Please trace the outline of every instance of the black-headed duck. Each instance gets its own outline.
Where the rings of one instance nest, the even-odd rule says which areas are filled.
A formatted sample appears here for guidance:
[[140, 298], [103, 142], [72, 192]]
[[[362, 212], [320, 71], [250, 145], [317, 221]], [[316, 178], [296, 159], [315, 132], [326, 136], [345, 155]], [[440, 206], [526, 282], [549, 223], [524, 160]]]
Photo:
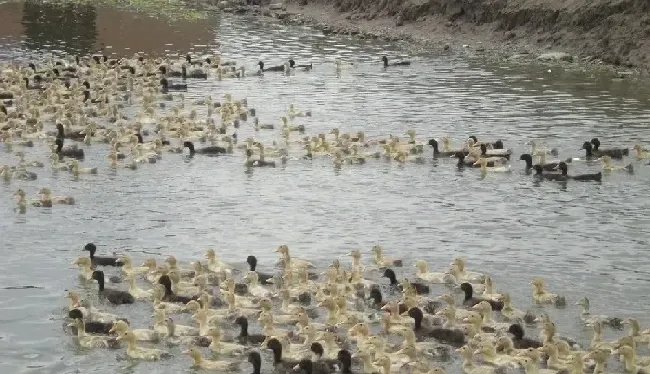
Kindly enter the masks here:
[[427, 144], [433, 148], [433, 156], [434, 158], [441, 157], [447, 157], [456, 156], [457, 153], [460, 152], [464, 155], [464, 153], [460, 151], [440, 151], [438, 141], [435, 139], [430, 139]]
[[161, 90], [163, 93], [167, 93], [171, 91], [177, 91], [175, 92], [183, 91], [187, 91], [187, 84], [179, 83], [171, 83], [165, 78], [160, 79]]
[[188, 297], [175, 294], [172, 290], [172, 283], [169, 275], [165, 274], [158, 279], [158, 283], [164, 286], [165, 290], [165, 294], [163, 297], [163, 301], [172, 302], [179, 302], [185, 304], [192, 300], [198, 300], [199, 298], [198, 296]]
[[[323, 359], [322, 357], [324, 354], [324, 349], [321, 343], [317, 342], [313, 342], [310, 347], [310, 350], [312, 354], [312, 360], [302, 360], [310, 362], [304, 368], [301, 360], [299, 367], [308, 373], [324, 374], [328, 374], [337, 371], [340, 364], [339, 359]], [[311, 368], [308, 366], [311, 365]]]
[[283, 359], [282, 355], [282, 351], [283, 347], [279, 340], [275, 338], [271, 338], [267, 343], [267, 348], [273, 351], [274, 363], [275, 370], [292, 371], [299, 363], [299, 361], [291, 360], [287, 360]]
[[[526, 165], [525, 170], [528, 171], [532, 169], [533, 169], [534, 165], [533, 164], [533, 159], [532, 155], [528, 154], [522, 154], [519, 160], [521, 160], [525, 161]], [[559, 164], [558, 162], [550, 162], [552, 163], [538, 164], [539, 165], [540, 165], [543, 171], [553, 171], [557, 169]]]
[[110, 302], [117, 305], [124, 304], [133, 304], [135, 300], [133, 296], [129, 293], [125, 291], [109, 289], [105, 288], [104, 285], [105, 279], [103, 271], [94, 271], [92, 274], [92, 278], [98, 282], [99, 286], [99, 293], [100, 297], [104, 297]]
[[[106, 323], [100, 322], [85, 322], [84, 327], [86, 332], [96, 334], [101, 334], [108, 335], [113, 327], [113, 323], [111, 322]], [[80, 309], [75, 308], [68, 312], [68, 318], [73, 320], [78, 319], [84, 320], [84, 315]], [[72, 332], [77, 335], [76, 326], [72, 326]]]
[[67, 157], [81, 160], [85, 158], [85, 154], [83, 149], [79, 148], [63, 148], [63, 138], [57, 138], [55, 141], [56, 148], [55, 151], [59, 158]]
[[602, 172], [582, 174], [578, 175], [568, 175], [568, 165], [564, 162], [560, 162], [559, 167], [561, 171], [563, 176], [565, 176], [569, 179], [580, 181], [591, 181], [602, 182]]
[[341, 365], [341, 373], [348, 374], [352, 374], [352, 369], [351, 371], [352, 363], [352, 357], [351, 353], [347, 350], [343, 349], [337, 353], [337, 358]]
[[297, 65], [293, 59], [290, 59], [289, 62], [289, 67], [293, 69], [301, 69], [305, 71], [307, 71], [312, 70], [313, 66], [313, 64], [305, 64]]
[[464, 295], [463, 305], [468, 306], [473, 306], [477, 304], [482, 301], [487, 301], [491, 305], [493, 310], [498, 311], [502, 310], [504, 305], [503, 302], [490, 299], [482, 298], [473, 296], [473, 286], [469, 283], [465, 282], [460, 285], [460, 289], [464, 292], [465, 296]]
[[263, 61], [259, 61], [258, 63], [259, 69], [260, 71], [265, 72], [283, 72], [285, 69], [284, 65], [280, 65], [269, 67], [265, 67], [265, 65]]
[[543, 344], [537, 340], [524, 337], [524, 331], [523, 327], [519, 324], [513, 324], [509, 327], [508, 332], [513, 335], [512, 341], [515, 348], [520, 349], [535, 348], [539, 348], [543, 346]]
[[407, 60], [399, 61], [395, 62], [391, 62], [389, 63], [387, 56], [382, 56], [383, 67], [385, 68], [391, 66], [407, 66], [411, 65], [411, 62]]
[[253, 366], [253, 370], [252, 374], [261, 374], [261, 365], [262, 361], [260, 353], [256, 351], [251, 351], [253, 352], [249, 352], [247, 360]]
[[268, 281], [273, 279], [273, 275], [272, 274], [262, 273], [256, 270], [257, 263], [257, 259], [254, 255], [249, 255], [247, 258], [246, 262], [247, 262], [249, 266], [249, 270], [257, 272], [258, 276], [258, 280], [260, 284], [266, 285], [273, 284], [273, 282]]
[[424, 314], [419, 307], [414, 307], [409, 309], [408, 314], [414, 321], [414, 332], [421, 337], [430, 337], [447, 344], [454, 346], [459, 347], [465, 344], [465, 335], [461, 330], [442, 328], [432, 328], [423, 326], [422, 323], [424, 319]]
[[544, 168], [540, 165], [538, 164], [533, 166], [533, 170], [535, 171], [534, 177], [540, 179], [544, 179], [554, 181], [566, 181], [568, 180], [568, 176], [564, 173], [544, 173]]
[[261, 343], [265, 341], [266, 337], [265, 335], [256, 334], [252, 334], [252, 335], [248, 333], [248, 319], [244, 316], [240, 316], [235, 319], [235, 324], [240, 326], [240, 334], [236, 339], [240, 344], [247, 345], [256, 345]]
[[[391, 286], [398, 287], [402, 292], [403, 287], [397, 280], [395, 272], [391, 269], [385, 269], [383, 276], [389, 279]], [[430, 287], [421, 283], [415, 282], [409, 282], [410, 286], [414, 287], [417, 294], [425, 294], [430, 292]]]
[[194, 156], [196, 154], [201, 154], [212, 155], [223, 154], [227, 153], [227, 149], [225, 147], [215, 146], [210, 146], [196, 149], [192, 141], [186, 141], [182, 144], [184, 148], [188, 148], [190, 156]]
[[248, 167], [275, 167], [276, 165], [274, 161], [269, 161], [261, 159], [253, 159], [251, 158], [253, 154], [251, 149], [247, 149], [246, 151], [246, 155], [245, 166]]
[[593, 146], [592, 153], [597, 156], [609, 156], [616, 159], [621, 159], [625, 156], [629, 156], [629, 148], [618, 148], [600, 149], [600, 142], [598, 138], [593, 138], [590, 142]]
[[117, 257], [100, 257], [95, 255], [97, 248], [94, 243], [89, 243], [84, 246], [83, 250], [89, 252], [89, 256], [93, 265], [98, 266], [114, 266], [118, 267], [123, 266], [123, 262], [122, 264]]

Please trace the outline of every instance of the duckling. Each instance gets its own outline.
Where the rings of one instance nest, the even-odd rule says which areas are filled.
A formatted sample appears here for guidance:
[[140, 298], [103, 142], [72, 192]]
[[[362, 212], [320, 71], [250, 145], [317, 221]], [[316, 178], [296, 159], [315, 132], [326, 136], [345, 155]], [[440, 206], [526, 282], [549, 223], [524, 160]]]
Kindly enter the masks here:
[[462, 368], [463, 372], [467, 374], [492, 374], [497, 372], [497, 368], [490, 366], [478, 366], [474, 363], [473, 358], [473, 351], [469, 346], [465, 345], [455, 350], [460, 354], [463, 359]]
[[117, 337], [117, 340], [121, 340], [127, 342], [127, 347], [126, 352], [128, 356], [135, 359], [139, 359], [151, 361], [156, 361], [165, 358], [169, 358], [172, 356], [170, 354], [164, 351], [158, 349], [142, 348], [137, 346], [136, 341], [136, 336], [130, 331], [126, 331]]
[[641, 366], [635, 362], [635, 352], [633, 348], [627, 345], [623, 345], [616, 350], [612, 352], [612, 356], [616, 357], [620, 355], [623, 359], [625, 371], [628, 373], [632, 373], [645, 374], [650, 373], [650, 366]]
[[127, 322], [121, 320], [117, 320], [112, 326], [108, 333], [116, 333], [118, 336], [123, 334], [128, 331], [131, 331], [135, 336], [137, 341], [143, 341], [158, 342], [161, 337], [159, 333], [153, 330], [147, 329], [141, 329], [129, 330], [129, 326]]
[[183, 352], [184, 354], [188, 354], [193, 360], [193, 364], [191, 367], [195, 369], [209, 370], [212, 371], [230, 372], [239, 371], [240, 363], [236, 362], [222, 361], [217, 361], [205, 359], [201, 357], [201, 353], [196, 347], [192, 347], [191, 349]]
[[650, 159], [650, 152], [644, 151], [640, 144], [636, 144], [633, 148], [636, 152], [636, 158], [640, 160], [641, 159]]
[[542, 369], [538, 368], [538, 364], [529, 357], [523, 357], [520, 362], [524, 368], [526, 374], [557, 374], [557, 370], [547, 369]]
[[548, 304], [552, 303], [557, 307], [561, 307], [566, 306], [566, 297], [547, 292], [544, 286], [544, 280], [541, 278], [535, 278], [530, 282], [533, 287], [533, 301], [537, 304]]
[[48, 188], [41, 188], [39, 191], [39, 195], [41, 195], [41, 201], [49, 205], [53, 204], [74, 205], [75, 201], [74, 197], [68, 196], [57, 196], [53, 197], [50, 189]]
[[249, 271], [245, 276], [246, 281], [249, 283], [248, 287], [248, 291], [252, 296], [259, 297], [268, 297], [272, 296], [272, 292], [266, 289], [259, 284], [259, 278], [257, 272], [253, 271]]
[[87, 348], [118, 348], [119, 344], [115, 338], [104, 336], [90, 335], [86, 334], [84, 322], [81, 318], [76, 318], [73, 323], [72, 323], [67, 326], [76, 328], [77, 332], [77, 338], [80, 346]]
[[135, 282], [134, 275], [129, 273], [125, 275], [125, 280], [128, 282], [129, 286], [128, 292], [136, 299], [142, 299], [153, 300], [153, 289], [144, 290], [138, 287]]
[[383, 247], [379, 246], [380, 245], [376, 245], [371, 249], [375, 256], [375, 262], [378, 266], [382, 267], [393, 266], [399, 267], [403, 266], [403, 262], [401, 259], [397, 259], [387, 258], [383, 256]]
[[187, 84], [171, 83], [165, 78], [164, 77], [159, 81], [161, 88], [161, 92], [165, 94], [174, 91], [174, 92], [187, 91]]
[[449, 274], [445, 273], [429, 272], [427, 263], [423, 260], [417, 260], [415, 265], [413, 266], [417, 268], [415, 277], [429, 282], [436, 283], [448, 284], [455, 283], [453, 279]]
[[506, 355], [497, 355], [496, 348], [491, 341], [480, 342], [479, 348], [472, 354], [477, 355], [482, 355], [485, 363], [495, 366], [508, 366], [514, 368], [519, 368], [519, 358], [514, 357]]
[[601, 157], [601, 159], [603, 170], [608, 171], [615, 171], [624, 170], [629, 172], [633, 172], [633, 165], [629, 164], [625, 166], [621, 165], [614, 165], [612, 162], [612, 158], [606, 155]]
[[393, 62], [389, 63], [387, 56], [382, 56], [383, 67], [386, 68], [390, 66], [407, 66], [411, 65], [411, 62], [407, 60], [400, 61], [396, 62]]
[[583, 297], [575, 304], [581, 306], [582, 310], [580, 317], [584, 324], [591, 327], [594, 323], [599, 322], [604, 325], [607, 325], [616, 328], [623, 329], [623, 320], [619, 318], [614, 317], [610, 317], [602, 315], [592, 315], [589, 311], [590, 303], [588, 297]]
[[73, 159], [71, 162], [70, 172], [75, 176], [77, 176], [80, 174], [97, 174], [98, 170], [98, 168], [97, 167], [91, 168], [81, 168], [80, 169], [79, 164], [77, 159]]
[[511, 168], [510, 165], [500, 166], [496, 166], [488, 167], [488, 159], [486, 158], [481, 157], [472, 165], [475, 166], [480, 166], [481, 170], [482, 173], [486, 173], [487, 171], [494, 172], [511, 172]]
[[623, 324], [629, 325], [629, 336], [633, 337], [635, 342], [644, 343], [650, 343], [650, 331], [645, 331], [640, 333], [640, 327], [639, 322], [633, 318], [629, 318], [625, 320], [624, 319]]
[[207, 335], [212, 338], [209, 347], [213, 352], [220, 354], [231, 355], [240, 355], [244, 353], [246, 349], [245, 345], [231, 343], [221, 342], [221, 335], [222, 337], [221, 330], [217, 327], [213, 327], [208, 330]]
[[511, 305], [511, 299], [509, 293], [504, 293], [501, 301], [502, 301], [504, 305], [501, 311], [501, 315], [507, 320], [513, 322], [522, 320], [527, 323], [533, 323], [536, 318], [535, 314], [530, 310], [524, 312], [516, 308]]

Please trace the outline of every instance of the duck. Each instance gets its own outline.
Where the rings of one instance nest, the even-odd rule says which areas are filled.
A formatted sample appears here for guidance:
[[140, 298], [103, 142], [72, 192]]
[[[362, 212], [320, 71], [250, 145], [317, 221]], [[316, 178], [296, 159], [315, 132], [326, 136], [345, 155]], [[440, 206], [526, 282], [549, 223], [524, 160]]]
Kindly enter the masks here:
[[538, 180], [542, 180], [543, 179], [553, 181], [565, 182], [569, 179], [567, 174], [563, 173], [545, 173], [543, 167], [538, 164], [533, 166], [533, 170], [535, 171], [534, 177]]
[[271, 274], [257, 272], [256, 269], [258, 260], [257, 260], [256, 256], [250, 255], [248, 255], [246, 261], [249, 266], [249, 271], [258, 273], [257, 274], [259, 283], [263, 285], [268, 285], [273, 284], [272, 280], [274, 276]]
[[244, 164], [247, 167], [275, 167], [276, 165], [274, 161], [269, 161], [259, 158], [261, 159], [252, 159], [253, 152], [250, 148], [245, 151], [246, 158]]
[[435, 139], [430, 139], [427, 144], [433, 148], [433, 158], [455, 157], [458, 152], [462, 153], [464, 157], [465, 155], [462, 151], [450, 150], [446, 150], [440, 151], [439, 148], [439, 144], [437, 140]]
[[592, 326], [594, 323], [599, 322], [604, 325], [607, 325], [619, 329], [623, 328], [623, 320], [619, 318], [615, 317], [610, 317], [602, 315], [592, 315], [589, 310], [590, 308], [590, 304], [589, 299], [585, 296], [580, 299], [574, 304], [580, 306], [582, 310], [580, 316], [583, 323], [587, 326]]
[[[519, 160], [523, 160], [526, 164], [525, 169], [527, 171], [529, 171], [534, 168], [533, 162], [533, 158], [531, 154], [522, 154]], [[559, 162], [552, 162], [550, 163], [543, 163], [536, 164], [541, 167], [543, 171], [556, 171], [559, 165]]]
[[634, 171], [633, 164], [623, 165], [616, 165], [612, 163], [612, 159], [611, 156], [605, 155], [601, 157], [602, 167], [604, 171], [619, 171], [623, 170], [631, 173]]
[[501, 314], [504, 319], [512, 322], [522, 320], [527, 323], [533, 323], [536, 318], [535, 314], [529, 310], [525, 312], [515, 308], [511, 304], [511, 298], [509, 293], [504, 293], [501, 300], [504, 305], [501, 311]]
[[266, 344], [266, 347], [272, 351], [274, 359], [273, 364], [276, 371], [292, 371], [299, 363], [299, 361], [293, 360], [289, 360], [283, 359], [283, 346], [278, 339], [274, 338], [270, 338]]
[[76, 328], [77, 332], [77, 339], [80, 346], [87, 348], [118, 348], [119, 344], [115, 338], [106, 336], [96, 335], [88, 335], [85, 330], [85, 324], [81, 318], [77, 318], [67, 326]]
[[480, 343], [479, 344], [479, 348], [472, 354], [477, 355], [483, 355], [483, 362], [495, 366], [506, 366], [514, 368], [519, 368], [519, 358], [506, 355], [501, 355], [497, 354], [496, 348], [491, 341], [485, 341]]
[[164, 93], [172, 92], [172, 91], [176, 92], [187, 91], [187, 84], [177, 83], [170, 83], [167, 79], [167, 78], [162, 77], [159, 82], [161, 87], [161, 92]]
[[568, 165], [564, 162], [559, 162], [559, 168], [561, 171], [563, 176], [567, 177], [569, 179], [577, 181], [591, 181], [602, 182], [602, 172], [585, 174], [575, 175], [568, 175]]
[[371, 249], [375, 256], [375, 264], [381, 267], [394, 266], [399, 267], [403, 266], [403, 261], [400, 259], [396, 259], [388, 258], [383, 256], [383, 246], [376, 245]]
[[312, 70], [313, 66], [313, 64], [311, 63], [307, 65], [308, 64], [299, 64], [297, 65], [293, 59], [289, 59], [291, 60], [288, 60], [289, 64], [289, 67], [292, 69], [300, 69], [304, 71], [307, 71]]
[[389, 279], [390, 285], [396, 287], [401, 291], [408, 287], [412, 287], [416, 290], [417, 294], [425, 294], [430, 292], [430, 287], [421, 283], [414, 282], [410, 282], [407, 280], [405, 280], [404, 284], [401, 284], [397, 281], [395, 272], [391, 269], [385, 269], [383, 276]]
[[640, 144], [636, 144], [633, 148], [636, 152], [636, 158], [640, 160], [643, 159], [650, 159], [650, 152], [643, 150], [643, 149]]
[[279, 65], [265, 68], [265, 65], [263, 61], [259, 61], [258, 63], [259, 69], [261, 72], [284, 72], [285, 68], [284, 65]]
[[390, 66], [407, 66], [411, 65], [411, 62], [407, 60], [400, 61], [396, 62], [393, 62], [389, 63], [387, 56], [382, 56], [383, 67], [386, 68]]
[[480, 166], [481, 171], [482, 173], [486, 173], [487, 171], [494, 172], [509, 172], [512, 170], [511, 169], [510, 165], [498, 166], [496, 166], [496, 162], [494, 162], [494, 166], [492, 166], [488, 167], [489, 161], [487, 158], [482, 157], [478, 159], [478, 160], [474, 162], [473, 166]]
[[158, 283], [164, 286], [164, 292], [163, 301], [174, 302], [179, 302], [185, 304], [191, 300], [197, 299], [197, 296], [189, 297], [175, 294], [172, 290], [172, 283], [169, 275], [164, 274], [158, 279]]
[[465, 374], [493, 374], [498, 371], [496, 367], [490, 366], [478, 366], [474, 363], [473, 358], [473, 351], [469, 346], [465, 345], [461, 347], [454, 350], [459, 353], [463, 359], [462, 369]]
[[112, 326], [108, 333], [110, 334], [113, 333], [117, 334], [118, 336], [128, 331], [132, 332], [138, 341], [158, 342], [161, 337], [159, 333], [153, 330], [149, 329], [141, 329], [129, 330], [129, 326], [128, 323], [122, 320], [118, 320], [112, 324]]
[[63, 148], [63, 138], [57, 137], [55, 140], [55, 146], [54, 153], [58, 155], [61, 158], [66, 157], [76, 159], [84, 159], [85, 155], [84, 150], [80, 148]]
[[136, 299], [140, 299], [153, 300], [153, 289], [144, 290], [140, 288], [136, 285], [135, 280], [133, 274], [127, 273], [124, 278], [128, 283], [129, 287], [128, 292]]
[[240, 326], [240, 332], [236, 339], [237, 339], [239, 343], [243, 345], [260, 344], [266, 340], [266, 336], [258, 334], [248, 334], [248, 321], [247, 317], [243, 316], [239, 316], [235, 320], [236, 325]]
[[123, 291], [104, 288], [104, 284], [105, 280], [103, 271], [95, 270], [92, 274], [92, 278], [98, 282], [99, 286], [99, 294], [113, 304], [119, 305], [122, 304], [134, 304], [135, 299], [130, 293]]
[[465, 282], [460, 285], [460, 289], [464, 292], [465, 296], [464, 295], [463, 305], [469, 306], [473, 306], [483, 301], [487, 301], [491, 306], [493, 310], [497, 311], [501, 311], [504, 305], [502, 301], [493, 300], [488, 298], [477, 297], [473, 296], [473, 287], [469, 282]]
[[79, 167], [79, 163], [77, 159], [72, 159], [70, 167], [70, 171], [74, 176], [78, 176], [80, 174], [96, 174], [98, 173], [98, 169], [97, 167], [91, 168], [81, 168]]
[[562, 306], [566, 306], [566, 297], [562, 296], [556, 294], [550, 293], [545, 290], [544, 281], [542, 278], [535, 278], [530, 282], [533, 287], [533, 301], [537, 304], [553, 304], [558, 307]]
[[39, 191], [39, 195], [41, 195], [41, 202], [47, 202], [48, 205], [57, 204], [70, 205], [74, 205], [75, 201], [74, 197], [68, 196], [52, 196], [52, 191], [48, 188], [41, 188]]
[[650, 366], [642, 366], [635, 362], [635, 351], [631, 346], [623, 345], [616, 350], [612, 352], [612, 356], [616, 357], [621, 356], [623, 357], [624, 366], [625, 372], [629, 373], [638, 374], [645, 374], [650, 373]]
[[172, 356], [170, 354], [164, 351], [159, 349], [155, 349], [138, 347], [136, 341], [136, 337], [131, 331], [127, 331], [118, 336], [116, 340], [120, 340], [126, 342], [127, 346], [126, 352], [128, 356], [135, 359], [139, 359], [151, 361], [155, 361], [166, 358], [170, 358]]
[[202, 148], [196, 149], [192, 141], [186, 141], [182, 144], [184, 148], [188, 148], [190, 157], [194, 156], [196, 154], [215, 155], [228, 153], [226, 148], [218, 146], [210, 146]]
[[508, 329], [508, 332], [513, 335], [512, 341], [515, 348], [520, 349], [535, 348], [539, 348], [543, 346], [541, 342], [534, 339], [524, 337], [524, 329], [520, 324], [516, 323], [511, 325]]
[[422, 326], [422, 322], [424, 318], [424, 315], [422, 311], [419, 307], [414, 307], [409, 309], [407, 313], [409, 317], [413, 318], [414, 322], [414, 329], [415, 334], [424, 337], [431, 337], [443, 343], [453, 346], [460, 346], [465, 344], [465, 336], [462, 331], [456, 329], [438, 328], [437, 327], [431, 328]]
[[206, 250], [205, 258], [208, 260], [207, 266], [209, 271], [217, 273], [224, 271], [227, 273], [231, 272], [232, 267], [228, 264], [218, 259], [217, 258], [214, 249], [210, 248]]
[[[109, 334], [114, 324], [111, 319], [111, 322], [100, 322], [96, 321], [84, 322], [84, 327], [85, 331], [94, 334], [101, 334], [105, 335]], [[76, 319], [81, 319], [83, 322], [84, 316], [82, 309], [86, 310], [85, 308], [78, 306], [80, 307], [71, 309], [68, 313], [68, 317], [74, 321]], [[73, 333], [77, 334], [76, 326], [72, 328]]]
[[593, 138], [590, 142], [593, 146], [592, 154], [600, 157], [605, 156], [609, 156], [610, 158], [621, 159], [625, 156], [629, 156], [629, 148], [618, 148], [600, 149], [600, 142], [598, 138]]
[[222, 355], [239, 355], [243, 354], [247, 350], [246, 346], [240, 344], [223, 342], [221, 340], [222, 335], [221, 330], [217, 327], [212, 327], [208, 330], [207, 335], [211, 338], [211, 342], [208, 348], [215, 353]]
[[429, 272], [427, 263], [423, 260], [416, 260], [414, 267], [416, 267], [416, 278], [424, 280], [432, 283], [451, 284], [456, 282], [451, 275], [445, 272]]
[[450, 266], [456, 266], [458, 269], [458, 279], [462, 281], [476, 283], [484, 283], [486, 277], [485, 274], [470, 271], [466, 270], [465, 261], [462, 257], [456, 257], [451, 261]]

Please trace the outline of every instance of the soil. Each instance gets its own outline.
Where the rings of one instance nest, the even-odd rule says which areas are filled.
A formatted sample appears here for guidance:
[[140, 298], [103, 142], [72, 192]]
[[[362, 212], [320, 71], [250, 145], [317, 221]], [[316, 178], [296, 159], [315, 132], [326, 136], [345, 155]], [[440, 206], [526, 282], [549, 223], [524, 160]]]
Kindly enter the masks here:
[[271, 16], [288, 23], [310, 24], [326, 33], [344, 33], [366, 38], [406, 39], [419, 42], [445, 53], [472, 52], [519, 59], [556, 60], [566, 63], [575, 62], [610, 65], [617, 69], [630, 69], [648, 74], [650, 70], [650, 2], [646, 0], [287, 0], [283, 2], [275, 0], [242, 0], [261, 5], [245, 7], [267, 16]]

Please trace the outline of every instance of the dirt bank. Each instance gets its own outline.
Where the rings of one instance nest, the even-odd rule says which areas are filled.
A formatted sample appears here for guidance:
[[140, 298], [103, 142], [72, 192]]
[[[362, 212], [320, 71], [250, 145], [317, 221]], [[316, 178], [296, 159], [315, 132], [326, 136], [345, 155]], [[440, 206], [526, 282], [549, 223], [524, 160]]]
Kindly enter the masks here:
[[[262, 12], [290, 23], [312, 23], [327, 33], [348, 33], [357, 34], [361, 37], [387, 37], [393, 39], [412, 39], [427, 43], [444, 51], [472, 50], [481, 53], [496, 53], [513, 57], [557, 59], [638, 68], [646, 72], [650, 66], [650, 2], [646, 0], [287, 0], [283, 3], [273, 0], [269, 8], [264, 7]], [[269, 0], [262, 0], [262, 5], [269, 4]]]

